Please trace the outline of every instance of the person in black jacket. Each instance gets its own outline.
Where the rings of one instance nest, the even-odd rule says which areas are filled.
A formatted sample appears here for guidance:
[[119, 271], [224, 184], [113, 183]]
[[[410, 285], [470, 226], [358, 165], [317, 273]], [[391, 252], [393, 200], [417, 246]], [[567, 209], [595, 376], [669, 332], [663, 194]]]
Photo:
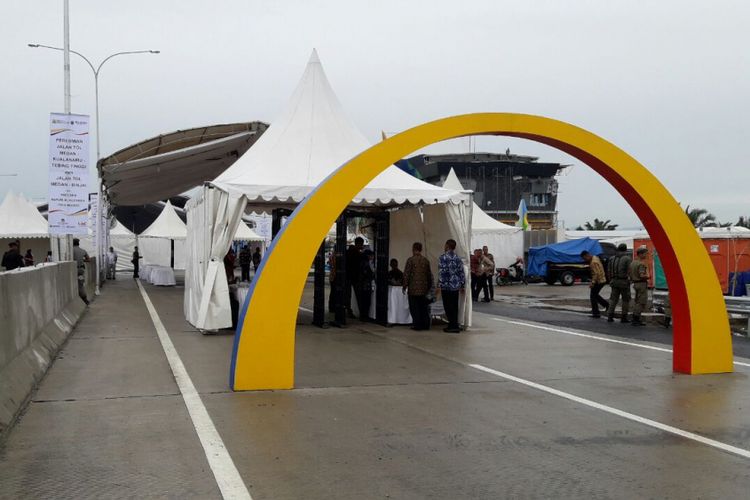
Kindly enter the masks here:
[[131, 261], [133, 265], [134, 271], [133, 278], [135, 279], [139, 278], [139, 266], [140, 262], [139, 261], [143, 258], [139, 253], [138, 248], [139, 247], [135, 246]]
[[351, 295], [353, 290], [359, 304], [359, 290], [357, 284], [360, 272], [360, 266], [362, 258], [362, 253], [364, 245], [364, 239], [358, 236], [354, 241], [354, 245], [352, 245], [346, 250], [345, 273], [346, 282], [344, 302], [350, 317], [354, 317], [353, 311], [351, 305]]
[[369, 249], [364, 251], [361, 258], [357, 282], [358, 292], [357, 296], [358, 300], [358, 305], [360, 316], [360, 320], [366, 322], [371, 320], [369, 314], [373, 288], [373, 282], [375, 278], [374, 261], [374, 253]]
[[14, 241], [9, 243], [9, 250], [4, 253], [1, 264], [8, 271], [21, 267], [24, 267], [24, 259], [21, 255], [19, 251], [19, 247], [18, 242]]

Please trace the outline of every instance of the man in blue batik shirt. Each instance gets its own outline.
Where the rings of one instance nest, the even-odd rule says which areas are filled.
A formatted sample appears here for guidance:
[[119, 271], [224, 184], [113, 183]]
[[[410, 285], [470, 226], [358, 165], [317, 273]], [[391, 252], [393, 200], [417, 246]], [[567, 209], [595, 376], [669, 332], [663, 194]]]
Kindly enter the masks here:
[[438, 286], [441, 293], [446, 316], [448, 320], [448, 326], [443, 330], [448, 333], [460, 333], [460, 327], [458, 322], [459, 302], [459, 296], [465, 287], [465, 275], [463, 262], [455, 253], [456, 241], [452, 239], [448, 239], [445, 245], [445, 253], [439, 257], [439, 264], [438, 262], [439, 273]]

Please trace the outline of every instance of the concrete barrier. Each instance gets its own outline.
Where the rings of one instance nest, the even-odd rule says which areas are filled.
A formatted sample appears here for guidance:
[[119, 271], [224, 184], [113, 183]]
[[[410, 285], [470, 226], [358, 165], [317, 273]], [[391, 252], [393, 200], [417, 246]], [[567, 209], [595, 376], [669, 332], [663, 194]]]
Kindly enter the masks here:
[[[36, 385], [45, 374], [56, 354], [71, 332], [86, 308], [83, 302], [79, 297], [75, 262], [61, 262], [0, 273], [0, 434], [12, 423]], [[87, 272], [87, 278], [94, 275]]]

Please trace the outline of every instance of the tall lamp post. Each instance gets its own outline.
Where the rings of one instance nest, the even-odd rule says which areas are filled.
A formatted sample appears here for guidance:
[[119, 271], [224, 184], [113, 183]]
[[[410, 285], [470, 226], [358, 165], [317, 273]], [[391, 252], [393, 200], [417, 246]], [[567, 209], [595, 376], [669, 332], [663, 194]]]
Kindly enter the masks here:
[[[103, 65], [112, 58], [123, 55], [138, 54], [159, 54], [160, 50], [146, 50], [117, 52], [108, 56], [96, 67], [89, 59], [82, 54], [73, 50], [69, 50], [69, 52], [77, 55], [85, 61], [93, 72], [95, 87], [95, 105], [96, 127], [96, 155], [97, 165], [100, 158], [100, 131], [99, 108], [99, 87], [98, 78]], [[97, 265], [96, 280], [96, 294], [99, 295], [101, 262], [103, 253], [102, 244], [102, 183], [101, 174], [97, 168], [97, 182], [98, 186], [96, 228]], [[56, 47], [40, 44], [27, 44], [32, 48], [43, 48], [65, 52], [64, 48]], [[71, 112], [68, 108], [67, 112]]]

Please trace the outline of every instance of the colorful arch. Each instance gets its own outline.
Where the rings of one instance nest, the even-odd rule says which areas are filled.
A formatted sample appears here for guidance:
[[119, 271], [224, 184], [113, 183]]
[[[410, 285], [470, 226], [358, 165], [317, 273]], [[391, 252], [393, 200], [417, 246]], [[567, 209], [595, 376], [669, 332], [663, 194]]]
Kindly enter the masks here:
[[470, 135], [500, 135], [524, 138], [552, 146], [574, 156], [604, 177], [628, 202], [638, 215], [649, 233], [659, 253], [670, 288], [673, 311], [674, 336], [673, 371], [690, 374], [731, 372], [733, 368], [730, 330], [722, 292], [714, 269], [697, 233], [679, 205], [663, 185], [643, 166], [616, 146], [585, 130], [563, 122], [539, 116], [507, 113], [480, 113], [449, 117], [415, 127], [376, 144], [336, 170], [315, 189], [297, 208], [275, 239], [261, 266], [259, 279], [254, 282], [242, 311], [236, 333], [230, 372], [230, 385], [233, 390], [288, 389], [294, 386], [295, 326], [300, 299], [310, 266], [321, 242], [335, 220], [351, 201], [375, 176], [398, 160], [423, 147], [443, 140]]

